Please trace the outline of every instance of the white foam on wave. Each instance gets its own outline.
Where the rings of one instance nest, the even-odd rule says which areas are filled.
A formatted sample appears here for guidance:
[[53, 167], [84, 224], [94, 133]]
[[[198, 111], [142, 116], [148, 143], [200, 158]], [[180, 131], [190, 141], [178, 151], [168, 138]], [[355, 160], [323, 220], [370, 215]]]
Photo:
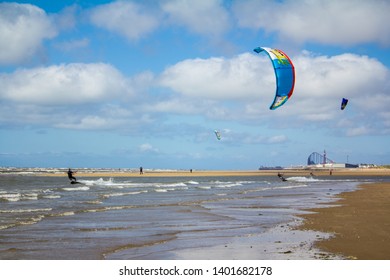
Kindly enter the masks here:
[[59, 195], [44, 195], [46, 196], [42, 196], [42, 198], [47, 199], [57, 199], [62, 197]]
[[4, 192], [0, 194], [0, 200], [4, 200], [10, 202], [15, 202], [27, 200], [38, 200], [38, 194], [36, 193], [4, 193]]
[[22, 195], [24, 199], [29, 200], [37, 200], [38, 198], [38, 194], [34, 193], [28, 193], [30, 194], [26, 194]]
[[45, 215], [40, 215], [33, 217], [28, 220], [22, 221], [20, 221], [16, 223], [10, 224], [0, 225], [0, 230], [6, 229], [18, 226], [29, 225], [35, 224], [39, 222], [45, 218]]
[[211, 189], [211, 186], [199, 186], [196, 188], [201, 189]]
[[311, 177], [290, 177], [286, 178], [287, 181], [304, 182], [317, 182], [322, 181], [322, 180]]
[[105, 180], [106, 179], [100, 178], [96, 180], [79, 180], [78, 182], [90, 187], [104, 187], [121, 189], [125, 188], [140, 187], [148, 187], [155, 186], [155, 184], [151, 183], [136, 183], [129, 181], [122, 181], [116, 182], [113, 177]]
[[71, 211], [68, 211], [60, 213], [53, 215], [56, 216], [70, 216], [75, 215], [75, 212]]
[[120, 206], [109, 206], [100, 208], [90, 209], [85, 210], [82, 212], [90, 213], [101, 212], [117, 210], [122, 210], [135, 208], [135, 206], [129, 205], [122, 205]]
[[188, 181], [187, 184], [194, 185], [199, 185], [199, 182], [193, 181]]
[[307, 187], [309, 186], [305, 184], [301, 184], [299, 185], [287, 185], [274, 188], [277, 189], [291, 189], [298, 188]]
[[147, 193], [149, 191], [136, 191], [134, 192], [126, 192], [120, 193], [106, 194], [102, 195], [102, 198], [107, 198], [121, 196], [131, 195], [135, 195], [143, 193]]
[[242, 186], [242, 183], [236, 182], [238, 183], [224, 183], [224, 184], [222, 183], [215, 186], [215, 187], [222, 188], [229, 188], [237, 186]]
[[3, 194], [0, 194], [0, 199], [1, 199], [11, 202], [15, 202], [20, 200], [21, 198], [21, 194], [19, 193], [7, 193]]
[[186, 184], [182, 182], [179, 182], [177, 183], [160, 184], [155, 185], [158, 187], [184, 187], [188, 186]]
[[62, 190], [67, 191], [86, 191], [90, 189], [88, 186], [79, 186], [81, 187], [76, 187], [74, 188], [70, 187], [66, 188], [62, 188]]
[[52, 208], [40, 208], [36, 209], [16, 209], [4, 210], [0, 210], [0, 213], [23, 213], [40, 212], [45, 212], [52, 211]]

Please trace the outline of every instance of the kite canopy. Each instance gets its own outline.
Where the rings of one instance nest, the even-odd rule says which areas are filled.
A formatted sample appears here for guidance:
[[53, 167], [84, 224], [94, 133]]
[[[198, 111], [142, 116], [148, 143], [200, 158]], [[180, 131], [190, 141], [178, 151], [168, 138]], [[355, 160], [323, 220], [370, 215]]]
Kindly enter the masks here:
[[259, 47], [254, 49], [255, 53], [259, 53], [263, 51], [267, 53], [272, 62], [274, 68], [276, 79], [276, 92], [275, 97], [270, 109], [273, 110], [281, 106], [290, 98], [292, 94], [294, 89], [295, 79], [295, 70], [292, 62], [288, 56], [281, 50], [264, 47]]
[[348, 99], [343, 98], [341, 104], [341, 110], [344, 110], [348, 103]]
[[219, 131], [215, 130], [214, 131], [216, 136], [218, 140], [221, 140], [221, 136]]

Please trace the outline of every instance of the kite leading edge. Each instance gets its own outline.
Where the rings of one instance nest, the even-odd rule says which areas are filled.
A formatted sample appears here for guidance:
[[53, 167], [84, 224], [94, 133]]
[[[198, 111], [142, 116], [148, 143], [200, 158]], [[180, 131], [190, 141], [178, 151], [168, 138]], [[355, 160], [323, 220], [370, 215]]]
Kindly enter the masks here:
[[276, 79], [276, 92], [274, 100], [270, 107], [271, 111], [283, 105], [291, 96], [293, 92], [295, 83], [295, 71], [293, 63], [290, 59], [283, 51], [266, 47], [259, 47], [254, 49], [255, 53], [259, 53], [263, 51], [267, 53], [272, 62], [274, 68]]

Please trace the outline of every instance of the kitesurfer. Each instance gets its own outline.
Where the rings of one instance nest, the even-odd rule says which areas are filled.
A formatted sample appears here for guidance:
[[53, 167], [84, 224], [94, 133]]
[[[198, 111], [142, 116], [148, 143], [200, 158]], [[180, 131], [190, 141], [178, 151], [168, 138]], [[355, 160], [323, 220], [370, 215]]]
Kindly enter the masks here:
[[67, 172], [69, 180], [73, 181], [71, 182], [75, 182], [78, 180], [72, 175], [77, 172], [72, 171], [70, 168], [69, 168], [68, 172]]
[[140, 167], [139, 169], [140, 171], [140, 175], [143, 174], [143, 167]]
[[282, 181], [288, 181], [282, 176], [284, 175], [279, 172], [277, 175]]

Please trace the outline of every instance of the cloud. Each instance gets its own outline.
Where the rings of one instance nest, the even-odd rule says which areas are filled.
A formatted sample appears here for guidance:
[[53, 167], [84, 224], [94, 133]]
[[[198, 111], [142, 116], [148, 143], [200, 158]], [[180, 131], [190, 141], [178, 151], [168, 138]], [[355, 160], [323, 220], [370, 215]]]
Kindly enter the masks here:
[[269, 33], [277, 33], [280, 38], [298, 43], [311, 42], [315, 42], [333, 45], [344, 45], [348, 46], [356, 44], [371, 43], [378, 43], [388, 46], [390, 43], [390, 35], [388, 31], [390, 28], [390, 20], [387, 13], [390, 9], [390, 2], [378, 0], [370, 1], [360, 1], [358, 6], [354, 0], [332, 1], [323, 0], [305, 1], [285, 0], [287, 1], [248, 0], [246, 1], [236, 1], [233, 7], [233, 11], [238, 21], [238, 25], [245, 28], [262, 29]]
[[159, 24], [159, 17], [151, 11], [139, 4], [127, 1], [118, 1], [98, 6], [94, 8], [90, 11], [90, 21], [97, 26], [118, 34], [125, 37], [130, 41], [137, 40], [156, 29]]
[[11, 64], [18, 64], [30, 59], [42, 48], [42, 44], [45, 39], [49, 39], [54, 37], [57, 35], [57, 31], [50, 17], [41, 9], [35, 6], [28, 4], [6, 3], [0, 3], [0, 64], [6, 65]]
[[231, 16], [229, 11], [221, 0], [195, 1], [167, 0], [162, 0], [153, 2], [127, 1], [120, 0], [107, 4], [99, 5], [88, 12], [91, 23], [99, 27], [124, 37], [133, 42], [144, 38], [156, 31], [160, 32], [167, 27], [173, 27], [182, 28], [186, 33], [188, 32], [207, 37], [208, 43], [218, 48], [219, 51], [230, 52], [234, 48], [233, 44], [222, 38], [230, 29], [232, 25]]
[[87, 38], [84, 38], [80, 39], [76, 39], [68, 41], [66, 41], [55, 44], [55, 47], [62, 51], [67, 52], [74, 51], [76, 50], [77, 51], [81, 49], [87, 48], [90, 44], [90, 40]]
[[49, 105], [60, 105], [64, 106], [77, 104], [94, 103], [121, 96], [130, 94], [128, 84], [126, 79], [120, 72], [110, 65], [101, 63], [90, 64], [74, 63], [72, 64], [55, 65], [48, 67], [43, 67], [28, 69], [22, 69], [10, 74], [0, 74], [0, 81], [2, 87], [0, 90], [0, 95], [3, 99], [22, 104]]
[[[112, 129], [113, 125], [114, 124], [118, 122], [118, 120], [109, 119], [103, 116], [89, 115], [85, 116], [76, 116], [78, 117], [72, 116], [72, 118], [64, 118], [56, 124], [55, 123], [55, 127], [70, 129], [83, 130], [101, 130]], [[72, 123], [72, 119], [73, 117], [73, 121]]]
[[78, 14], [80, 8], [78, 5], [74, 4], [74, 5], [66, 7], [58, 13], [56, 14], [51, 15], [51, 16], [55, 22], [59, 30], [70, 30], [76, 27], [78, 19], [77, 18], [77, 12]]
[[[287, 104], [298, 103], [299, 109], [309, 114], [317, 114], [326, 113], [329, 109], [334, 107], [334, 103], [328, 101], [335, 100], [339, 101], [342, 97], [359, 96], [359, 106], [369, 106], [373, 109], [381, 107], [383, 110], [383, 103], [377, 101], [386, 97], [386, 91], [388, 86], [389, 70], [378, 60], [364, 56], [345, 54], [333, 56], [319, 56], [305, 51], [293, 58], [296, 71], [296, 81], [294, 94]], [[240, 55], [229, 58], [190, 59], [182, 61], [165, 69], [159, 78], [159, 84], [170, 89], [183, 97], [201, 100], [207, 100], [220, 102], [228, 100], [238, 100], [246, 102], [255, 100], [271, 104], [275, 91], [275, 76], [271, 63], [267, 57], [245, 53]], [[321, 104], [320, 108], [308, 104]]]
[[288, 137], [285, 135], [275, 135], [277, 136], [273, 136], [267, 139], [267, 143], [272, 144], [280, 143], [284, 143], [284, 142], [288, 141]]
[[146, 143], [139, 145], [139, 151], [143, 153], [159, 153], [159, 150], [151, 145], [152, 144]]
[[[163, 101], [166, 108], [180, 107], [179, 101], [183, 104], [192, 102], [192, 106], [183, 106], [191, 109], [186, 112], [202, 114], [212, 119], [221, 119], [242, 122], [250, 121], [270, 123], [274, 126], [302, 126], [306, 123], [312, 125], [333, 127], [332, 122], [340, 118], [340, 103], [343, 96], [351, 100], [345, 112], [351, 111], [359, 115], [358, 119], [361, 124], [351, 123], [351, 129], [363, 125], [369, 126], [372, 116], [376, 115], [376, 121], [382, 125], [376, 129], [387, 129], [388, 118], [382, 113], [387, 111], [387, 107], [390, 102], [388, 92], [390, 88], [390, 70], [377, 60], [372, 58], [348, 53], [334, 56], [323, 56], [305, 52], [292, 57], [296, 71], [296, 81], [294, 95], [283, 107], [275, 111], [267, 110], [273, 99], [275, 90], [275, 79], [271, 64], [268, 58], [246, 53], [229, 58], [190, 59], [182, 61], [168, 68], [160, 75], [159, 80], [161, 86], [166, 87], [176, 93], [172, 99]], [[359, 129], [360, 133], [368, 133], [373, 131]], [[347, 133], [351, 136], [357, 133]]]
[[214, 57], [207, 59], [190, 59], [182, 61], [168, 68], [161, 74], [160, 81], [161, 85], [167, 87], [180, 94], [195, 98], [203, 98], [213, 100], [218, 100], [252, 98], [257, 95], [261, 85], [263, 91], [272, 91], [274, 86], [274, 73], [270, 62], [265, 57], [261, 58], [257, 56], [247, 53], [230, 58]]
[[[12, 73], [0, 75], [0, 123], [13, 123], [50, 124], [51, 126], [74, 129], [118, 129], [140, 133], [147, 130], [152, 133], [174, 135], [173, 131], [184, 127], [192, 117], [204, 119], [208, 122], [219, 120], [226, 122], [245, 124], [257, 124], [274, 129], [297, 127], [305, 129], [328, 128], [337, 133], [353, 136], [376, 133], [385, 134], [390, 132], [390, 114], [387, 113], [390, 102], [390, 70], [377, 60], [369, 57], [346, 53], [333, 56], [322, 56], [305, 51], [292, 57], [296, 71], [296, 85], [293, 97], [282, 107], [273, 111], [268, 109], [275, 93], [275, 78], [271, 63], [266, 55], [257, 55], [246, 53], [231, 57], [211, 57], [207, 59], [189, 59], [181, 61], [156, 74], [147, 72], [127, 77], [112, 66], [104, 63], [85, 64], [77, 63], [18, 70]], [[281, 143], [289, 141], [287, 134], [276, 133], [272, 136], [267, 135], [256, 137], [245, 135], [236, 138], [241, 142], [256, 143]], [[349, 104], [344, 111], [339, 110], [342, 97], [349, 98]], [[225, 139], [233, 138], [233, 134], [226, 133]], [[173, 121], [176, 117], [180, 117], [180, 123]]]
[[164, 12], [168, 14], [169, 20], [172, 23], [179, 26], [184, 26], [194, 33], [210, 36], [219, 36], [227, 31], [230, 26], [228, 11], [223, 7], [223, 3], [219, 0], [197, 1], [189, 1], [173, 0], [164, 2], [161, 7]]
[[[346, 96], [350, 101], [346, 110], [351, 109], [360, 110], [360, 113], [364, 113], [368, 115], [386, 110], [384, 104], [389, 104], [390, 100], [387, 93], [389, 89], [389, 70], [380, 61], [368, 57], [351, 54], [344, 54], [331, 57], [323, 56], [313, 56], [308, 53], [296, 58], [296, 92], [291, 106], [294, 113], [299, 114], [301, 119], [313, 120], [313, 116], [319, 115], [324, 119], [335, 119], [340, 106], [341, 99]], [[294, 109], [299, 107], [299, 111]]]
[[357, 136], [366, 135], [373, 131], [370, 129], [364, 126], [357, 126], [359, 127], [348, 128], [346, 132], [346, 135], [349, 136]]
[[246, 132], [240, 132], [229, 129], [225, 129], [220, 132], [221, 136], [222, 142], [227, 143], [233, 146], [243, 143], [246, 145], [272, 144], [280, 144], [285, 143], [289, 141], [288, 137], [285, 135], [275, 135], [271, 136], [267, 135], [262, 135], [255, 132], [248, 133]]
[[153, 119], [141, 104], [149, 102], [145, 92], [153, 83], [153, 75], [148, 72], [140, 73], [131, 77], [126, 77], [111, 65], [102, 63], [85, 64], [81, 63], [73, 63], [26, 69], [20, 69], [8, 74], [4, 73], [0, 75], [0, 125], [24, 125], [28, 124], [82, 130], [115, 130], [121, 128], [122, 131], [137, 130], [140, 126], [151, 123]]

